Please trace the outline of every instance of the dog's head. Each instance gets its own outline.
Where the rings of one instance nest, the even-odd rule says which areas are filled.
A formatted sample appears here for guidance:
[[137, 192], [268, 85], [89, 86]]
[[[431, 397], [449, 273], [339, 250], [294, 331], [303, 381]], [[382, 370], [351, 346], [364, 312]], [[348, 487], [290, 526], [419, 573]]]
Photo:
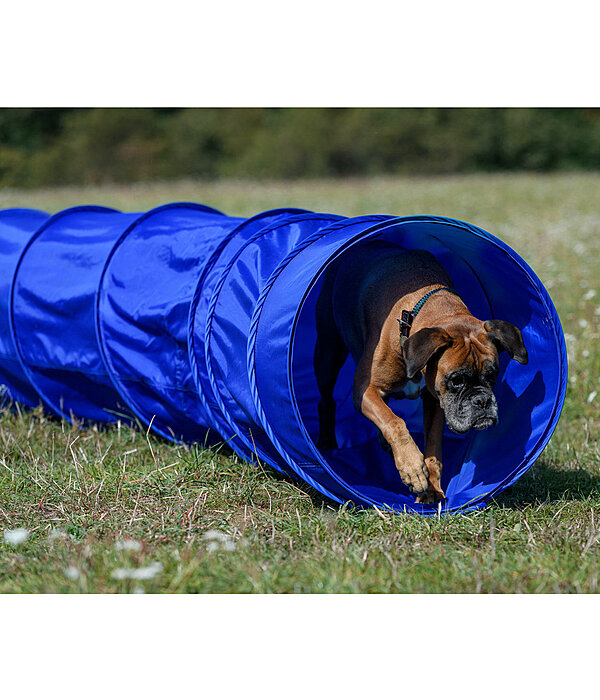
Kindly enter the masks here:
[[504, 321], [494, 320], [482, 322], [470, 317], [451, 322], [442, 326], [422, 329], [408, 338], [403, 348], [407, 376], [411, 378], [423, 371], [429, 391], [438, 398], [445, 414], [447, 424], [453, 432], [464, 433], [471, 429], [482, 430], [498, 423], [498, 409], [493, 390], [498, 372], [498, 354], [505, 349], [511, 358], [522, 364], [528, 363], [528, 354], [523, 342], [522, 333], [513, 325]]

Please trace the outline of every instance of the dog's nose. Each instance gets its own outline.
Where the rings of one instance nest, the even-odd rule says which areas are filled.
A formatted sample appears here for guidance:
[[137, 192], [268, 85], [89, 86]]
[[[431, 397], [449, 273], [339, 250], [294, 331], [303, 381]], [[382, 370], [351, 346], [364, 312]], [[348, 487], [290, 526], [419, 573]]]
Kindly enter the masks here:
[[490, 397], [484, 394], [479, 394], [473, 397], [473, 405], [478, 409], [483, 411], [487, 409], [490, 405], [491, 400]]

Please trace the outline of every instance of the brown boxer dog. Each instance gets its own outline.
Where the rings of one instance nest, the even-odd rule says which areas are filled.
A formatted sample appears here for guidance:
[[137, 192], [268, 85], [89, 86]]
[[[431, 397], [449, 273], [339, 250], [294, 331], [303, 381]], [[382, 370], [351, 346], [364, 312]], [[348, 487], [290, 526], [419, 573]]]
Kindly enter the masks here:
[[[518, 363], [527, 364], [528, 356], [520, 330], [508, 322], [497, 320], [481, 321], [474, 317], [453, 287], [451, 277], [431, 253], [421, 250], [407, 250], [383, 241], [372, 241], [353, 248], [327, 268], [316, 306], [317, 341], [314, 356], [314, 370], [321, 397], [318, 405], [319, 421], [318, 449], [336, 449], [334, 386], [349, 352], [357, 365], [354, 378], [353, 399], [355, 408], [378, 428], [382, 445], [391, 452], [401, 478], [420, 503], [434, 503], [446, 498], [441, 486], [443, 429], [445, 421], [453, 432], [464, 433], [471, 429], [482, 430], [498, 423], [497, 404], [493, 390], [498, 371], [498, 354], [504, 349]], [[422, 378], [426, 384], [422, 391], [425, 444], [424, 454], [419, 450], [402, 419], [393, 413], [387, 404], [389, 398], [406, 398], [415, 393], [414, 381]]]

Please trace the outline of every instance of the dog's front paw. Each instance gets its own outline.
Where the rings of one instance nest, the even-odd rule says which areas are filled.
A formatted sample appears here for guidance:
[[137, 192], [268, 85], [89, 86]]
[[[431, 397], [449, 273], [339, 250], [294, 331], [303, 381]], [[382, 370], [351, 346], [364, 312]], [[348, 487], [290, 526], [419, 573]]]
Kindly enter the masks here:
[[396, 450], [394, 456], [397, 469], [403, 482], [413, 493], [425, 495], [429, 487], [429, 472], [423, 456], [414, 443], [411, 445], [405, 445], [401, 450]]
[[434, 504], [445, 499], [445, 494], [441, 486], [441, 479], [442, 463], [435, 457], [430, 457], [425, 459], [425, 461], [429, 475], [429, 486], [426, 493], [417, 497], [416, 502], [426, 504]]
[[434, 504], [439, 502], [445, 499], [445, 494], [442, 489], [437, 489], [430, 485], [428, 488], [426, 493], [420, 495], [416, 497], [416, 502], [422, 504]]

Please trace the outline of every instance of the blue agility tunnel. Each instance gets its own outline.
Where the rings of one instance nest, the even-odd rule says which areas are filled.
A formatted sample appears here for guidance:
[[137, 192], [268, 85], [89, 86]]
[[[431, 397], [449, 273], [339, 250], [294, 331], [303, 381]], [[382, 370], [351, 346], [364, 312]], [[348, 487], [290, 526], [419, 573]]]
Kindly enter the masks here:
[[[312, 364], [316, 339], [315, 306], [325, 270], [347, 251], [379, 239], [406, 249], [424, 249], [433, 253], [453, 278], [456, 288], [476, 318], [508, 320], [522, 330], [530, 361], [523, 367], [502, 354], [496, 390], [500, 423], [495, 428], [458, 435], [445, 431], [442, 486], [447, 495], [442, 512], [475, 509], [516, 481], [537, 459], [555, 428], [564, 401], [567, 366], [564, 339], [555, 308], [539, 279], [517, 254], [493, 235], [463, 222], [434, 216], [397, 217], [378, 215], [350, 218], [295, 209], [271, 210], [250, 218], [231, 217], [195, 203], [168, 204], [143, 214], [126, 214], [98, 207], [78, 207], [49, 217], [39, 212], [0, 212], [0, 245], [19, 240], [0, 261], [12, 284], [0, 288], [0, 321], [0, 379], [13, 399], [35, 404], [32, 388], [48, 407], [60, 415], [102, 421], [130, 416], [167, 438], [187, 442], [226, 443], [246, 460], [263, 462], [286, 475], [301, 479], [334, 501], [427, 514], [437, 513], [437, 506], [419, 505], [401, 481], [391, 457], [381, 449], [374, 426], [354, 409], [352, 400], [353, 360], [347, 359], [335, 388], [337, 449], [321, 453], [316, 447], [318, 391]], [[419, 447], [423, 447], [422, 402], [407, 400], [389, 402], [394, 412], [404, 418]]]

